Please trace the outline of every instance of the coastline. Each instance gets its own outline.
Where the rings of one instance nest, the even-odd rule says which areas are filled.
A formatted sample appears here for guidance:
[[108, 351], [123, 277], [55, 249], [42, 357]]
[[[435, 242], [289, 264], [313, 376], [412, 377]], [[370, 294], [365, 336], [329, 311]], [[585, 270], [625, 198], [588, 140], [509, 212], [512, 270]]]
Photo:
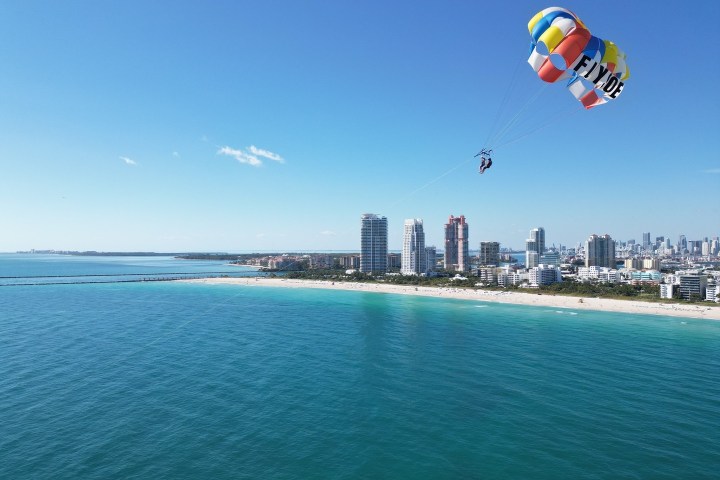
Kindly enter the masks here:
[[398, 294], [490, 302], [580, 310], [587, 310], [680, 317], [714, 320], [720, 320], [720, 308], [702, 305], [691, 304], [654, 303], [630, 300], [622, 300], [591, 297], [576, 297], [509, 291], [472, 290], [459, 288], [433, 287], [367, 283], [341, 282], [276, 278], [246, 277], [244, 278], [216, 278], [177, 280], [181, 282], [210, 284], [294, 288], [306, 288]]

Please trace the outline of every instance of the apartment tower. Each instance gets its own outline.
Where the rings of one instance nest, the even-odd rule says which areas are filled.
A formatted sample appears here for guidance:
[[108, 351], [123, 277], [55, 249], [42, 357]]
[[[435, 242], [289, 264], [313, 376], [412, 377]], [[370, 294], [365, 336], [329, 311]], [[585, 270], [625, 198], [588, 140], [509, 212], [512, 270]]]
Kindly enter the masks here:
[[479, 255], [479, 265], [493, 265], [498, 266], [500, 262], [500, 242], [480, 242]]
[[373, 214], [363, 214], [361, 217], [361, 242], [360, 271], [364, 273], [386, 273], [388, 264], [388, 236], [387, 221], [386, 217]]
[[594, 234], [591, 235], [586, 243], [585, 250], [585, 266], [589, 267], [593, 266], [615, 268], [615, 243], [610, 236], [606, 234], [599, 236]]
[[525, 265], [527, 269], [537, 267], [539, 264], [540, 255], [544, 254], [545, 246], [545, 232], [543, 227], [531, 229], [529, 238], [526, 241], [526, 260]]
[[427, 273], [427, 254], [425, 246], [425, 237], [423, 227], [423, 221], [420, 219], [407, 219], [404, 223], [403, 247], [401, 261], [401, 273], [404, 275], [418, 275]]
[[451, 215], [448, 222], [444, 227], [444, 246], [445, 250], [444, 257], [444, 269], [451, 271], [457, 271], [464, 272], [469, 270], [468, 226], [463, 215], [456, 217]]

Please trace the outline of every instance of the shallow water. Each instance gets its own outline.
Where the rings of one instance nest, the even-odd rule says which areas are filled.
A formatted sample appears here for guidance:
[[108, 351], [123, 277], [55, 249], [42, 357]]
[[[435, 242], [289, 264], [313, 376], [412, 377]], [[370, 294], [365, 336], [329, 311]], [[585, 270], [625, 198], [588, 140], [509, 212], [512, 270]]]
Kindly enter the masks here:
[[54, 285], [0, 288], [0, 477], [5, 478], [666, 478], [714, 478], [720, 469], [720, 322], [585, 311], [573, 315], [554, 309], [372, 293], [155, 282], [130, 284]]

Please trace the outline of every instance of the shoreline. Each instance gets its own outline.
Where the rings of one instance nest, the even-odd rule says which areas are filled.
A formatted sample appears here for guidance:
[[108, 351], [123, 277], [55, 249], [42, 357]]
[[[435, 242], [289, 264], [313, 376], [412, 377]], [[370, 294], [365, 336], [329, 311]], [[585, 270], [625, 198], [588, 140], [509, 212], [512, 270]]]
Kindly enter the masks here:
[[416, 286], [385, 284], [323, 281], [278, 278], [243, 277], [239, 278], [214, 278], [179, 280], [179, 282], [218, 285], [256, 286], [290, 288], [305, 288], [397, 294], [479, 301], [568, 309], [655, 315], [715, 320], [720, 320], [720, 308], [702, 305], [653, 303], [633, 300], [622, 300], [591, 297], [577, 297], [508, 291], [468, 290], [460, 288]]

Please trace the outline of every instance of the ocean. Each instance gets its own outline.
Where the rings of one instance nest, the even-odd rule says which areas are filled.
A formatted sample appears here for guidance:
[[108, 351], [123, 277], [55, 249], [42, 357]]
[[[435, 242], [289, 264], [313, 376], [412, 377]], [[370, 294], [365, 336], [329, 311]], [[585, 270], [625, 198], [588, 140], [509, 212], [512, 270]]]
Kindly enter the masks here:
[[717, 478], [720, 471], [720, 321], [568, 310], [375, 293], [196, 284], [176, 282], [68, 283], [88, 275], [107, 275], [111, 280], [129, 274], [221, 272], [246, 276], [254, 273], [215, 262], [183, 261], [170, 258], [126, 258], [0, 255], [0, 277], [54, 276], [49, 284], [0, 286], [0, 478], [17, 479], [157, 479], [517, 479]]

